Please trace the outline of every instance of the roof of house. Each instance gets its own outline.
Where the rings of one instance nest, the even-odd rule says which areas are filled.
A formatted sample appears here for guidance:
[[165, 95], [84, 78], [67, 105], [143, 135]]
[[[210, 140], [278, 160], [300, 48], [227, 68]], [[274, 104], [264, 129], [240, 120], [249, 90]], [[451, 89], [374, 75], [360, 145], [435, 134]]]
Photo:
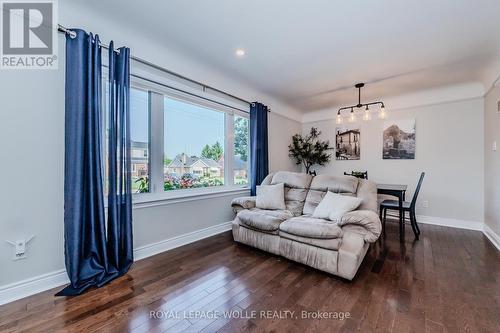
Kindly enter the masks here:
[[[233, 164], [234, 170], [246, 170], [247, 168], [247, 161], [242, 160], [240, 156], [236, 155], [234, 157]], [[225, 167], [224, 166], [224, 158], [223, 156], [219, 159], [218, 163], [221, 168]]]
[[219, 166], [217, 162], [215, 160], [206, 158], [198, 158], [202, 161], [209, 167], [218, 168]]
[[214, 168], [218, 168], [220, 167], [217, 162], [212, 159], [205, 158], [201, 158], [196, 156], [191, 156], [191, 157], [186, 155], [186, 163], [182, 163], [182, 154], [178, 154], [172, 161], [172, 162], [167, 166], [172, 168], [179, 167], [189, 167], [193, 166], [196, 162], [200, 161], [206, 165], [208, 167]]

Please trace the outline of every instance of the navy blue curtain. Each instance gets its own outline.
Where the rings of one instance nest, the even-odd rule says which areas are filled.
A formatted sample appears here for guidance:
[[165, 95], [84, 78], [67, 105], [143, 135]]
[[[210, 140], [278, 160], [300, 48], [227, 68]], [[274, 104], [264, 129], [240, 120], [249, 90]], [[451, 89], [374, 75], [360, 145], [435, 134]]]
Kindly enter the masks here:
[[[129, 49], [123, 46], [117, 52], [109, 51], [109, 122], [108, 162], [109, 178], [108, 211], [108, 250], [109, 258], [114, 267], [122, 274], [128, 270], [133, 261], [132, 216], [132, 204], [130, 128], [130, 100]], [[114, 45], [111, 41], [109, 49], [114, 51]]]
[[[88, 34], [82, 30], [75, 29], [76, 37], [72, 38], [68, 35], [66, 39], [65, 136], [64, 224], [65, 246], [65, 262], [70, 284], [56, 295], [61, 296], [71, 296], [80, 294], [91, 287], [100, 287], [123, 273], [129, 268], [132, 256], [123, 258], [132, 252], [130, 224], [122, 228], [121, 219], [109, 218], [106, 238], [106, 223], [104, 211], [102, 144], [102, 96], [101, 49], [99, 37]], [[123, 88], [117, 96], [117, 109], [124, 113], [128, 113], [128, 89]], [[125, 192], [130, 193], [130, 182], [122, 181]], [[130, 161], [119, 164], [130, 171]], [[124, 145], [126, 151], [129, 146], [121, 137], [118, 143]], [[128, 76], [128, 60], [124, 66], [120, 60], [121, 68], [127, 67], [126, 75]], [[130, 230], [128, 237], [124, 239], [121, 235]], [[121, 181], [115, 177], [110, 177], [115, 183]], [[121, 156], [129, 156], [129, 153], [123, 153], [120, 147]], [[131, 213], [123, 213], [126, 217], [131, 219]], [[128, 49], [123, 56], [128, 58]], [[121, 195], [120, 200], [127, 201]], [[128, 78], [122, 81], [128, 83]]]
[[256, 188], [269, 173], [268, 156], [268, 107], [258, 102], [251, 103], [250, 112], [250, 151], [251, 165], [250, 169], [251, 181], [251, 194], [253, 197], [256, 193]]

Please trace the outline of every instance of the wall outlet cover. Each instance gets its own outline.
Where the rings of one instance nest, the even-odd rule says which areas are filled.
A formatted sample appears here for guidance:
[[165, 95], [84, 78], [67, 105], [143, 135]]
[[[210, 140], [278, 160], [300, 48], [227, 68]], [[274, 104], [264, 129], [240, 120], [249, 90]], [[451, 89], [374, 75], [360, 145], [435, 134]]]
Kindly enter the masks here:
[[15, 241], [6, 240], [6, 242], [14, 246], [13, 253], [13, 260], [18, 260], [27, 258], [27, 245], [34, 237], [34, 235], [26, 239], [19, 239]]
[[24, 239], [20, 240], [15, 241], [15, 245], [14, 258], [12, 259], [17, 260], [26, 258], [26, 240]]

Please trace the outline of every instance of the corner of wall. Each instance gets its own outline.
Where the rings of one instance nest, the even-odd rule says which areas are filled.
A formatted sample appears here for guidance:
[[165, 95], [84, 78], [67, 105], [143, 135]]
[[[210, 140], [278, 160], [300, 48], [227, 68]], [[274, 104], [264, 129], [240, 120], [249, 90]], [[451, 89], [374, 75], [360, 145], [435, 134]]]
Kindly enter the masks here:
[[485, 235], [496, 235], [497, 240], [500, 233], [500, 204], [497, 199], [500, 195], [500, 170], [497, 168], [500, 163], [500, 151], [494, 150], [493, 146], [495, 143], [500, 144], [500, 113], [497, 108], [500, 102], [500, 85], [496, 84], [491, 87], [485, 96], [484, 105], [484, 127], [483, 125], [484, 139], [484, 209]]

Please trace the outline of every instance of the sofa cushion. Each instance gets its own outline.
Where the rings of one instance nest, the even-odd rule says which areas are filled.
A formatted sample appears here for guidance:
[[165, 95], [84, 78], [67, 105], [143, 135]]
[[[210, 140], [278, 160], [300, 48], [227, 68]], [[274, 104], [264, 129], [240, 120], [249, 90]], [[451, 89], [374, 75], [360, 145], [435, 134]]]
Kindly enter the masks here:
[[286, 208], [284, 194], [284, 184], [282, 183], [272, 185], [262, 185], [256, 187], [256, 207], [261, 209], [278, 210], [285, 210]]
[[321, 201], [327, 191], [349, 196], [356, 196], [359, 179], [352, 176], [341, 176], [319, 175], [314, 177], [311, 183], [310, 188], [306, 197], [303, 209], [303, 214], [312, 215], [315, 209]]
[[355, 197], [351, 197], [338, 194], [331, 192], [327, 192], [319, 204], [313, 212], [312, 217], [326, 219], [333, 221], [339, 221], [345, 213], [355, 210], [361, 203], [363, 201], [360, 199]]
[[[308, 193], [306, 199], [303, 210], [303, 215], [312, 215], [319, 204], [320, 203], [327, 192], [326, 191], [314, 190], [310, 189]], [[341, 193], [341, 195], [347, 196], [356, 197], [356, 194], [348, 193]]]
[[304, 173], [300, 173], [283, 171], [275, 172], [273, 176], [270, 184], [275, 184], [284, 183], [286, 187], [293, 188], [298, 188], [300, 189], [309, 188], [311, 181], [313, 177], [310, 175]]
[[314, 177], [311, 183], [310, 188], [314, 190], [319, 190], [324, 192], [329, 191], [336, 193], [347, 193], [356, 194], [357, 190], [359, 179], [355, 177], [351, 176], [333, 176], [324, 174]]
[[306, 244], [326, 249], [333, 250], [338, 250], [342, 242], [342, 238], [332, 238], [328, 239], [312, 238], [306, 237], [290, 234], [280, 230], [279, 232], [279, 236], [287, 239]]
[[298, 216], [302, 215], [304, 204], [312, 178], [312, 176], [304, 173], [287, 172], [283, 171], [280, 171], [273, 174], [270, 181], [270, 184], [275, 184], [284, 183], [285, 187], [284, 193], [285, 197], [286, 209], [292, 212], [294, 216]]
[[302, 215], [304, 205], [306, 196], [309, 189], [301, 189], [291, 188], [285, 187], [285, 197], [286, 209], [292, 212], [294, 216], [298, 216]]
[[264, 210], [256, 208], [249, 210], [243, 210], [238, 213], [237, 216], [242, 224], [249, 227], [253, 229], [269, 232], [277, 231], [280, 224], [285, 220], [292, 217], [291, 213], [287, 211], [277, 210]]
[[328, 239], [338, 238], [342, 236], [342, 231], [340, 227], [330, 221], [315, 218], [306, 216], [300, 216], [291, 218], [283, 222], [279, 226], [279, 230], [285, 232], [289, 234], [311, 238]]

